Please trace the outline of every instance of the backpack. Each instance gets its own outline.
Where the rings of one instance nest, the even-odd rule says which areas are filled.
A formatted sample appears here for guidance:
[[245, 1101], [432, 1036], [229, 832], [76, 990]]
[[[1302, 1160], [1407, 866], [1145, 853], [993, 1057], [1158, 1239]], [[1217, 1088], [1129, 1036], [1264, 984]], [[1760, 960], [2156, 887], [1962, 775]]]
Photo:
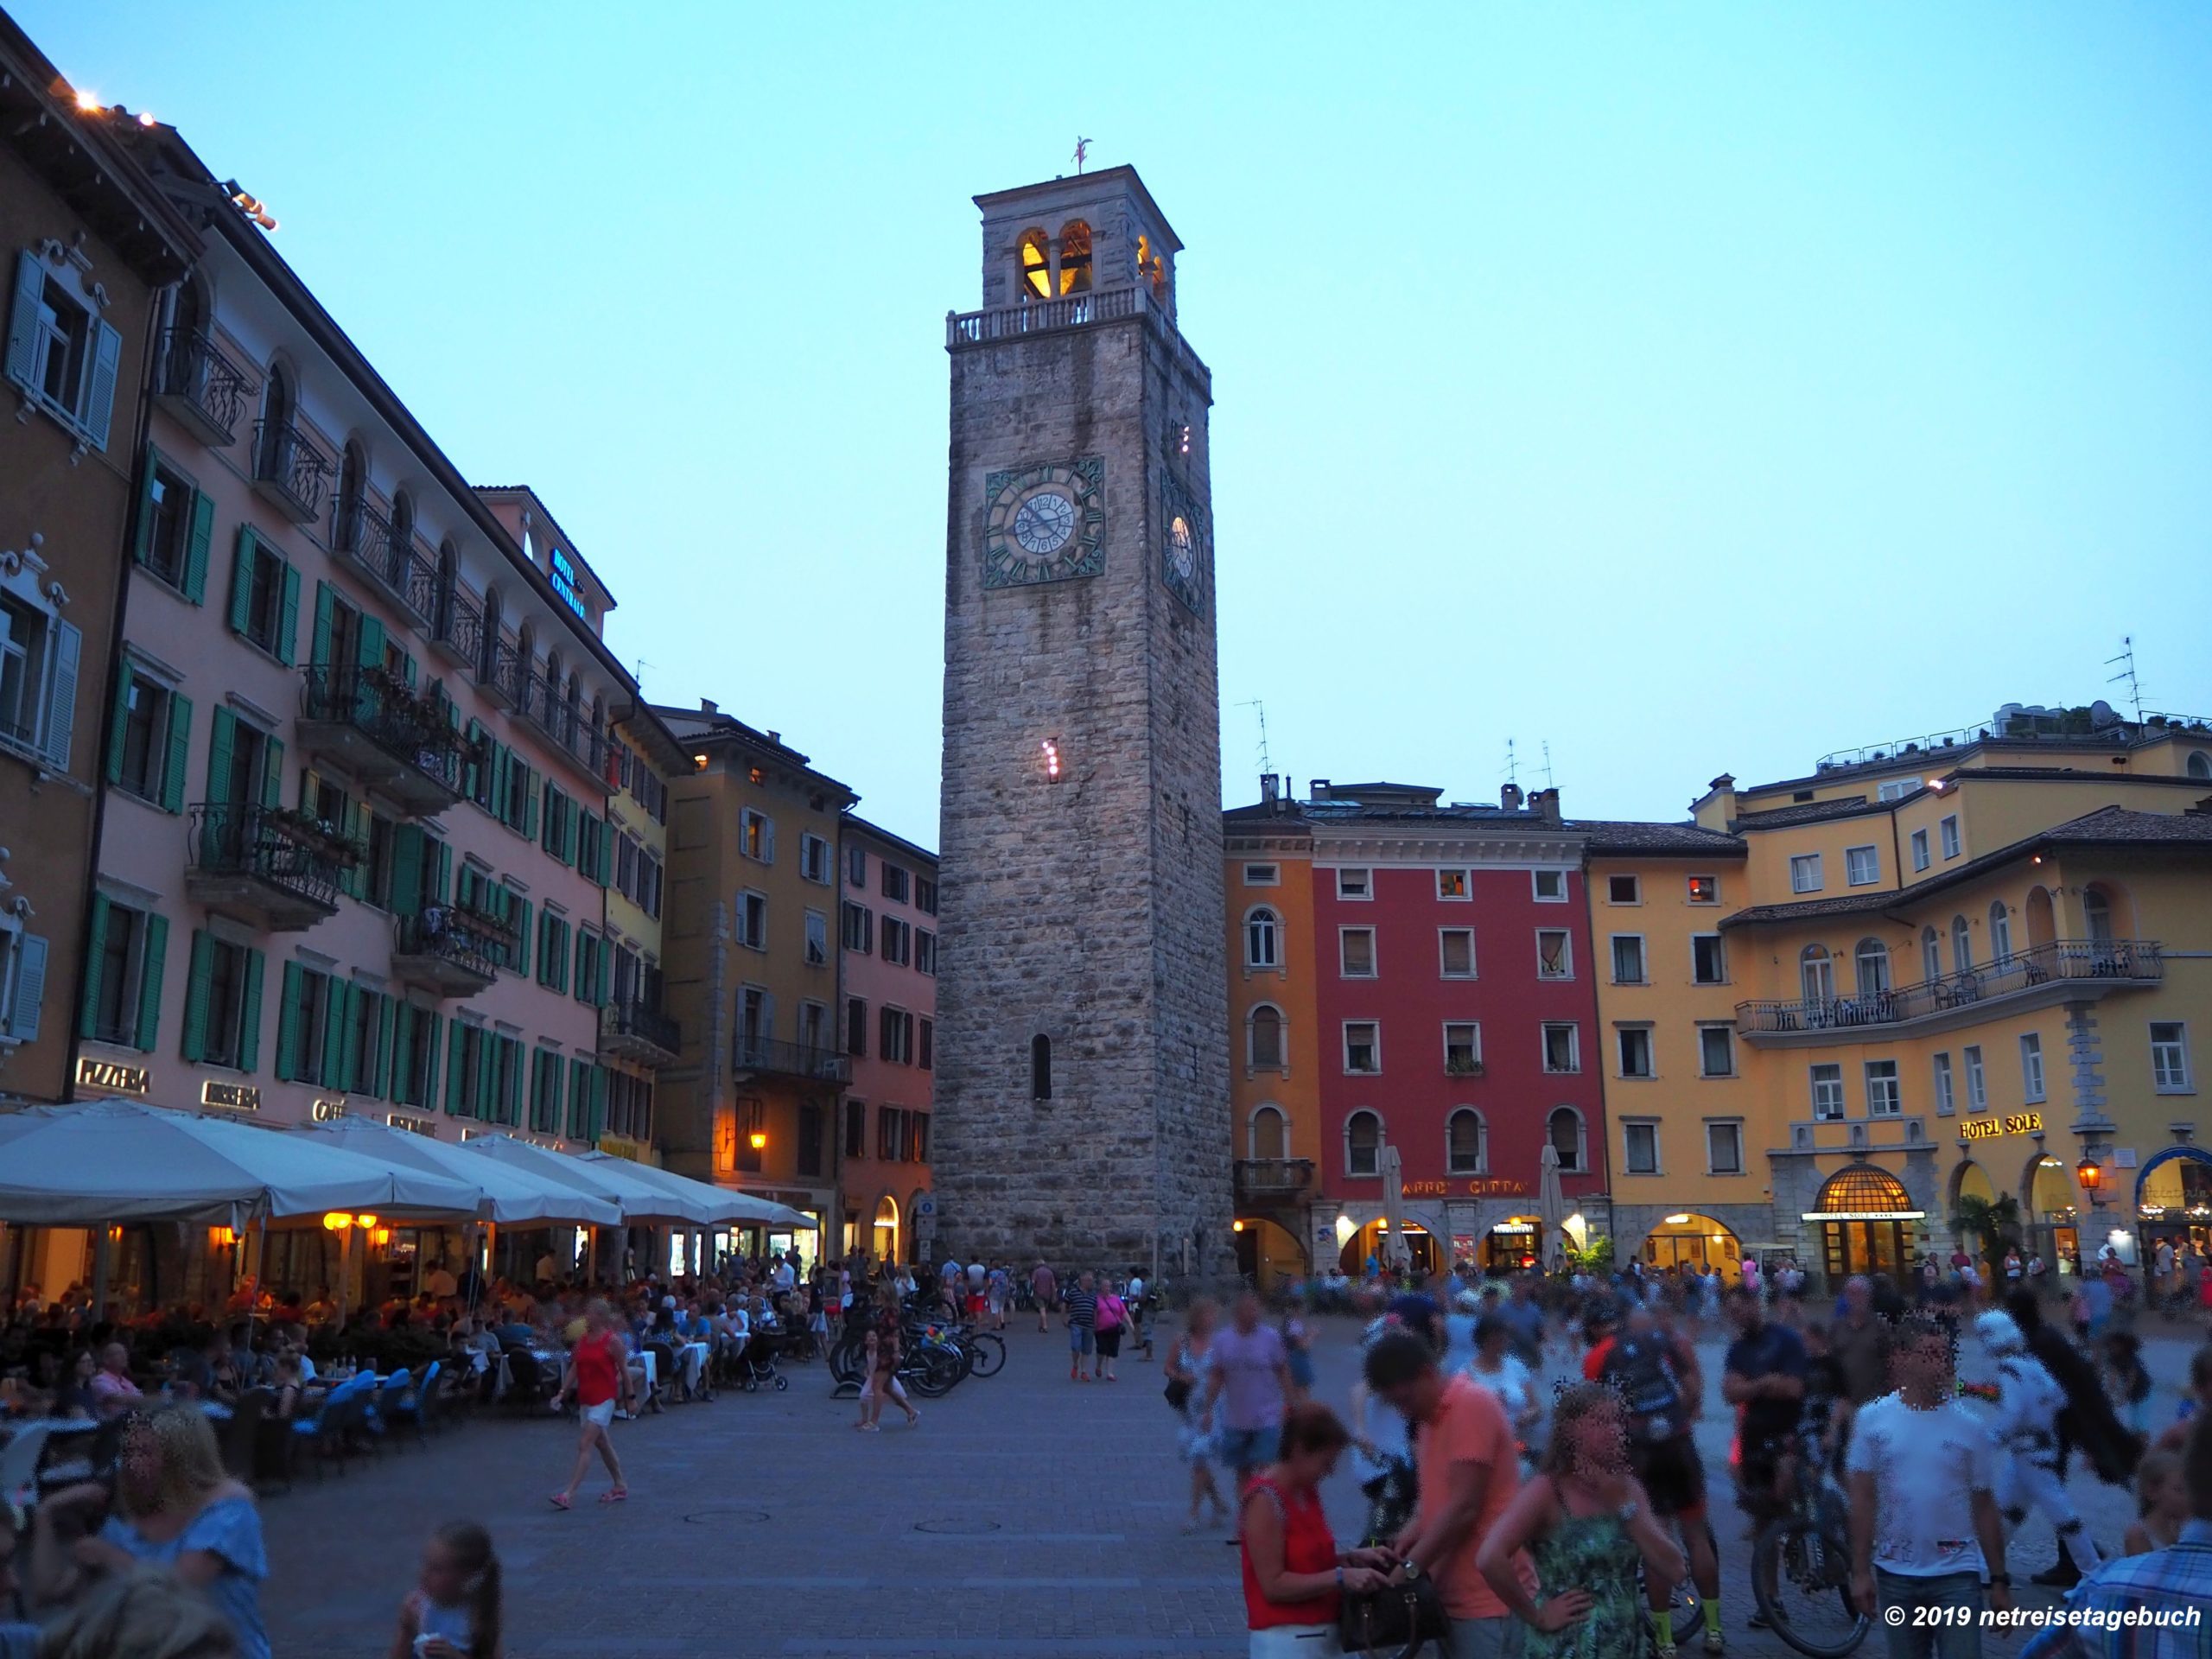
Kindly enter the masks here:
[[1604, 1366], [1605, 1379], [1618, 1389], [1630, 1420], [1630, 1435], [1642, 1441], [1666, 1440], [1677, 1432], [1681, 1398], [1666, 1342], [1656, 1334], [1640, 1338], [1618, 1338]]

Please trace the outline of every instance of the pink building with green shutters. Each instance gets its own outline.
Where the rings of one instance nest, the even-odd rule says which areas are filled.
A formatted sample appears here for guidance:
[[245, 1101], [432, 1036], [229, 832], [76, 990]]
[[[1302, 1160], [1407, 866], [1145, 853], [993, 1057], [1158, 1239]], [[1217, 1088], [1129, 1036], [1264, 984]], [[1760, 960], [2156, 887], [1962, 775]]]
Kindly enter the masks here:
[[128, 559], [121, 645], [109, 696], [102, 823], [79, 1014], [78, 1098], [114, 1094], [289, 1125], [346, 1112], [449, 1140], [495, 1128], [572, 1149], [607, 1134], [610, 1070], [601, 1033], [614, 970], [607, 902], [615, 862], [609, 791], [632, 760], [611, 734], [637, 690], [601, 639], [612, 600], [531, 491], [474, 489], [177, 134], [157, 126], [137, 133], [137, 154], [175, 198], [210, 219], [206, 257], [167, 307]]

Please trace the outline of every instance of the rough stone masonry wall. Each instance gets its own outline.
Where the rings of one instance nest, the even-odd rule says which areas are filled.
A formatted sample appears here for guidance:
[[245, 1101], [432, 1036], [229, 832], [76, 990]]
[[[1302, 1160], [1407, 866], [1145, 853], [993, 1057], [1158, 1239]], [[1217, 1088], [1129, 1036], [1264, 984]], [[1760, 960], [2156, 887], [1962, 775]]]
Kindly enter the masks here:
[[[953, 353], [934, 1155], [938, 1254], [1117, 1268], [1150, 1262], [1155, 1234], [1228, 1214], [1219, 892], [1217, 721], [1211, 631], [1176, 671], [1204, 679], [1189, 695], [1185, 718], [1202, 721], [1204, 763], [1160, 754], [1154, 679], [1164, 621], [1150, 556], [1147, 325], [1137, 319]], [[1105, 459], [1106, 569], [1096, 578], [985, 591], [979, 554], [988, 473], [1095, 454]], [[1199, 919], [1182, 912], [1209, 899], [1192, 879], [1162, 879], [1156, 790], [1166, 782], [1193, 794], [1193, 855], [1211, 874], [1211, 906]], [[1031, 1099], [1030, 1039], [1041, 1033], [1053, 1042], [1054, 1098]], [[1163, 1061], [1207, 1022], [1206, 1039], [1163, 1084]], [[1039, 744], [1059, 741], [1065, 780], [1045, 781]], [[1209, 1209], [1199, 1190], [1208, 1159], [1220, 1163], [1219, 1194]], [[1170, 1143], [1187, 1123], [1211, 1140], [1204, 1153]], [[1192, 1079], [1212, 1093], [1210, 1113], [1192, 1104]]]

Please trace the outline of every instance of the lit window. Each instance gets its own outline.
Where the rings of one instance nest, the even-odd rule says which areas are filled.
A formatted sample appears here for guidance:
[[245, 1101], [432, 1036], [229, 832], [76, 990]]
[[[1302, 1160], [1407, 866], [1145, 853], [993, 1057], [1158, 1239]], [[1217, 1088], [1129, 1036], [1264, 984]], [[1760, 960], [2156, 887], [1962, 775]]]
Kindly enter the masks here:
[[1711, 905], [1719, 903], [1719, 886], [1717, 875], [1693, 875], [1687, 878], [1688, 890], [1688, 902], [1697, 905]]
[[1460, 900], [1469, 898], [1468, 872], [1463, 869], [1440, 869], [1437, 873], [1437, 888], [1439, 899]]

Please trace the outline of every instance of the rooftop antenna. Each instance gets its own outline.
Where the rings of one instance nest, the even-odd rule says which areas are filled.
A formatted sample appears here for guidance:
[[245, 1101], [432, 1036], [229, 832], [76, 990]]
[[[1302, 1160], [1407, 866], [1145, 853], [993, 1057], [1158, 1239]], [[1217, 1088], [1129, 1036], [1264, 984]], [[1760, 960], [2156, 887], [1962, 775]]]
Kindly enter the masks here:
[[1543, 768], [1547, 789], [1556, 788], [1554, 774], [1548, 739], [1542, 741]]
[[1263, 776], [1273, 772], [1267, 730], [1263, 700], [1255, 698], [1240, 703], [1236, 706], [1254, 708], [1256, 712], [1259, 734], [1259, 752], [1260, 771]]
[[645, 670], [652, 664], [645, 659], [640, 658], [636, 660], [632, 678], [637, 681], [642, 693]]
[[1518, 788], [1517, 767], [1517, 757], [1515, 740], [1510, 736], [1506, 741], [1506, 751], [1504, 769], [1508, 782]]
[[2139, 727], [2143, 720], [2142, 702], [2133, 647], [2132, 635], [2123, 635], [2121, 653], [2106, 661], [2106, 666], [2120, 665], [2120, 672], [2108, 677], [2107, 684], [2125, 684], [2133, 710], [2135, 721]]
[[1076, 164], [1078, 175], [1082, 175], [1087, 160], [1088, 151], [1092, 141], [1089, 137], [1079, 136], [1076, 143], [1072, 158]]

